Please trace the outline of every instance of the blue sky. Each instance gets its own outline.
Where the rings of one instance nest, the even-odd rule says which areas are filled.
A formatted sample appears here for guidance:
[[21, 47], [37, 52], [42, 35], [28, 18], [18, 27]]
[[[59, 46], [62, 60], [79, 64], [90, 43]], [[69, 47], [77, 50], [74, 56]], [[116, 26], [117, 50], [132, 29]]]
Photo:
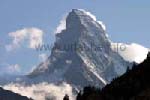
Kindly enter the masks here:
[[[5, 45], [9, 44], [13, 41], [12, 40], [8, 35], [8, 33], [23, 29], [24, 28], [28, 28], [35, 27], [40, 29], [43, 30], [44, 36], [44, 42], [47, 43], [53, 43], [54, 39], [54, 35], [53, 32], [54, 32], [62, 17], [73, 8], [77, 8], [84, 9], [91, 12], [92, 13], [97, 17], [97, 19], [102, 21], [106, 24], [106, 28], [107, 32], [109, 35], [111, 40], [116, 42], [131, 43], [138, 43], [148, 48], [150, 47], [149, 43], [150, 31], [150, 27], [149, 29], [150, 23], [150, 1], [147, 0], [143, 1], [136, 1], [126, 0], [122, 1], [118, 0], [112, 1], [104, 0], [106, 1], [98, 0], [0, 0], [0, 46], [1, 44], [0, 51], [0, 56], [1, 54], [0, 63], [0, 70], [7, 70], [6, 66], [11, 66], [15, 65], [15, 67], [20, 66], [21, 66], [20, 71], [16, 72], [14, 71], [11, 73], [18, 74], [24, 74], [30, 71], [30, 70], [41, 62], [38, 58], [38, 55], [44, 53], [42, 52], [36, 52], [35, 50], [24, 47], [15, 50], [11, 52], [7, 52], [4, 48]], [[6, 72], [5, 71], [2, 74], [8, 73]], [[46, 52], [47, 55], [50, 52]]]

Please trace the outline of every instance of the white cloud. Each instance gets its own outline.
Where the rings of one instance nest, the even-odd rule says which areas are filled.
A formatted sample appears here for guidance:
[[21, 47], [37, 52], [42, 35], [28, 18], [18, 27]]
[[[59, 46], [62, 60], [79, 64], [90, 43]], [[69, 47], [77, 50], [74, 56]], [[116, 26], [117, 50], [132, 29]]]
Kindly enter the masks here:
[[66, 30], [66, 21], [67, 15], [65, 15], [60, 22], [60, 23], [56, 29], [55, 33], [54, 31], [55, 34], [60, 33], [64, 30]]
[[25, 29], [17, 30], [18, 31], [8, 33], [9, 37], [13, 38], [12, 39], [12, 43], [8, 45], [5, 46], [7, 51], [11, 51], [21, 46], [21, 45], [25, 40], [26, 39], [27, 39], [29, 43], [28, 46], [30, 48], [35, 49], [36, 46], [42, 44], [43, 39], [42, 41], [43, 35], [43, 31], [37, 28], [23, 28]]
[[13, 40], [11, 44], [7, 45], [6, 46], [6, 50], [9, 51], [10, 51], [18, 47], [19, 47], [20, 44], [23, 39], [24, 41], [24, 39], [27, 35], [26, 29], [21, 29], [23, 30], [17, 30], [16, 32], [12, 32], [8, 33], [9, 37], [11, 37]]
[[130, 62], [134, 62], [139, 63], [143, 62], [146, 58], [148, 53], [149, 49], [142, 46], [138, 44], [134, 43], [130, 44], [131, 45], [120, 43], [112, 43], [112, 49], [117, 52], [126, 60]]
[[18, 93], [24, 96], [26, 96], [30, 98], [32, 98], [36, 100], [45, 100], [45, 98], [52, 98], [49, 100], [53, 100], [51, 99], [54, 98], [54, 100], [63, 100], [63, 96], [64, 98], [65, 94], [68, 94], [70, 98], [70, 100], [74, 100], [74, 96], [72, 92], [72, 88], [69, 84], [65, 83], [63, 83], [60, 85], [49, 84], [45, 82], [37, 84], [34, 85], [28, 86], [27, 86], [19, 84], [13, 84], [13, 83], [3, 86], [4, 89], [14, 91], [12, 92]]
[[48, 57], [48, 55], [44, 53], [40, 54], [39, 57], [40, 61], [42, 61], [42, 62], [46, 60]]
[[35, 47], [42, 44], [43, 40], [42, 41], [43, 37], [43, 31], [39, 29], [35, 28], [30, 28], [29, 30], [28, 28], [28, 33], [30, 33], [29, 37], [30, 35], [30, 43], [29, 47], [35, 49]]

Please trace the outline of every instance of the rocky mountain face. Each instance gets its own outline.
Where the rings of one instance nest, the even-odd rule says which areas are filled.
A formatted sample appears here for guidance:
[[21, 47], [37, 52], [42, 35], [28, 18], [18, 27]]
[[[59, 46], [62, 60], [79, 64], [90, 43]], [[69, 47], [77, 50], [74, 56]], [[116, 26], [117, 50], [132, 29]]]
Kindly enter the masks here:
[[89, 85], [99, 86], [102, 87], [106, 85], [108, 83], [114, 78], [121, 75], [126, 72], [127, 67], [129, 63], [123, 60], [123, 58], [111, 49], [111, 44], [107, 36], [105, 29], [103, 29], [102, 25], [92, 18], [87, 12], [83, 10], [73, 9], [68, 15], [66, 19], [66, 29], [61, 31], [61, 32], [56, 34], [56, 41], [52, 50], [51, 54], [47, 60], [39, 65], [29, 76], [33, 79], [35, 79], [38, 83], [41, 79], [42, 81], [55, 82], [57, 83], [62, 82], [66, 82], [72, 85], [72, 86], [83, 87]]
[[7, 90], [5, 90], [0, 87], [0, 100], [33, 100], [28, 98], [24, 96], [22, 96], [20, 95]]

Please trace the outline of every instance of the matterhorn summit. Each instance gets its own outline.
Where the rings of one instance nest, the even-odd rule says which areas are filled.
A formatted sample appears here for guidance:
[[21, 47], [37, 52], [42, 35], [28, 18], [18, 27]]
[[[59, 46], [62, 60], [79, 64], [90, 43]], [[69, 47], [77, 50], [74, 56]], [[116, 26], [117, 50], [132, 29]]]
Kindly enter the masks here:
[[36, 80], [39, 81], [39, 80], [58, 83], [63, 82], [69, 83], [73, 86], [78, 87], [83, 87], [89, 85], [99, 86], [102, 87], [106, 85], [108, 83], [114, 78], [121, 75], [126, 72], [127, 66], [130, 64], [124, 60], [118, 53], [114, 52], [111, 48], [111, 44], [106, 33], [106, 29], [104, 25], [99, 21], [97, 21], [95, 17], [90, 13], [80, 9], [73, 9], [67, 16], [64, 21], [65, 25], [59, 33], [56, 33], [56, 40], [53, 48], [50, 55], [47, 60], [40, 64], [29, 76], [33, 76], [31, 78]]

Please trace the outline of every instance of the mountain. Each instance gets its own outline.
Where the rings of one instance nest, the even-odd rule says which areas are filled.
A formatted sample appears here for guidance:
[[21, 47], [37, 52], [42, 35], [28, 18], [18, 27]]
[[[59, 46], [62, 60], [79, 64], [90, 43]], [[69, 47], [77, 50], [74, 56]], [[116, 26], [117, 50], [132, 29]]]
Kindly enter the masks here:
[[0, 87], [0, 100], [33, 100], [31, 99], [26, 98], [28, 97], [22, 96], [20, 95], [7, 90], [4, 90], [4, 89]]
[[133, 70], [129, 70], [129, 68], [126, 73], [120, 77], [115, 79], [108, 85], [101, 90], [93, 87], [85, 87], [83, 93], [79, 93], [77, 97], [77, 100], [150, 100], [150, 66], [150, 53], [149, 53], [146, 60], [142, 63], [138, 65], [134, 65], [132, 69]]
[[89, 85], [99, 86], [102, 87], [106, 85], [108, 83], [114, 78], [121, 75], [126, 72], [127, 66], [131, 65], [123, 59], [120, 55], [112, 50], [110, 41], [107, 36], [106, 32], [102, 24], [95, 20], [90, 13], [83, 10], [75, 9], [73, 9], [68, 15], [65, 20], [66, 24], [66, 28], [59, 33], [56, 34], [56, 41], [50, 55], [46, 61], [42, 63], [31, 73], [30, 73], [29, 77], [36, 82], [44, 81], [60, 83], [61, 82], [66, 82], [72, 85], [73, 86], [79, 87], [83, 87]]

